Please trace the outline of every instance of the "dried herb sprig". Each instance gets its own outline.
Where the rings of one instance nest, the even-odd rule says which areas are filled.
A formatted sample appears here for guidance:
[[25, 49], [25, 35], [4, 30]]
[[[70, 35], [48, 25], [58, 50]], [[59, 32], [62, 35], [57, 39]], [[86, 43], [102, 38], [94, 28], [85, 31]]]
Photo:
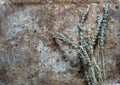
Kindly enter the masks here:
[[99, 40], [99, 54], [100, 60], [99, 58], [100, 66], [101, 70], [102, 69], [103, 73], [103, 77], [104, 83], [106, 78], [106, 77], [104, 65], [104, 47], [105, 37], [107, 25], [107, 23], [108, 19], [107, 21], [108, 17], [109, 5], [109, 3], [108, 3], [105, 5], [103, 18], [102, 23], [100, 35]]
[[75, 49], [78, 49], [78, 47], [68, 39], [63, 35], [57, 32], [56, 31], [54, 35], [56, 36], [54, 36], [57, 42], [57, 40], [60, 40], [64, 42], [70, 46]]
[[92, 49], [93, 51], [92, 44], [92, 35], [91, 24], [89, 24], [89, 26], [87, 30], [88, 34], [88, 43], [91, 51]]
[[78, 26], [76, 27], [78, 27], [79, 39], [79, 45], [82, 45], [84, 48], [85, 49], [88, 51], [90, 51], [90, 47], [89, 47], [88, 43], [85, 42], [84, 37], [83, 28], [88, 15], [90, 10], [91, 6], [88, 6], [88, 7], [84, 13], [83, 14], [80, 21], [79, 22]]
[[89, 13], [90, 9], [91, 6], [88, 6], [88, 7], [85, 12], [84, 12], [80, 21], [78, 25], [79, 38], [79, 44], [82, 44], [80, 45], [84, 44], [83, 29], [84, 25], [84, 24], [86, 20]]
[[100, 34], [100, 29], [102, 22], [103, 19], [102, 14], [101, 14], [99, 9], [96, 9], [97, 16], [97, 20], [96, 21], [97, 25], [95, 33], [92, 41], [94, 42], [92, 42], [93, 46], [97, 43], [95, 43], [97, 39], [99, 34]]

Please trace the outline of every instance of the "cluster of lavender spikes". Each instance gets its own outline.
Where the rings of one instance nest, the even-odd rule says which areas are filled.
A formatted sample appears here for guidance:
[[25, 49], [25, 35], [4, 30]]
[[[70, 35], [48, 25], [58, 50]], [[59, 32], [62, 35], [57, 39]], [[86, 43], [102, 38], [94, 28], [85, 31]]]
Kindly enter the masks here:
[[[87, 85], [103, 85], [101, 84], [106, 82], [104, 82], [105, 80], [105, 75], [104, 62], [104, 58], [103, 54], [104, 50], [104, 45], [106, 30], [107, 22], [109, 7], [109, 3], [106, 3], [105, 7], [104, 8], [104, 12], [103, 17], [100, 13], [99, 9], [95, 10], [97, 14], [97, 18], [96, 23], [97, 21], [96, 29], [95, 33], [93, 37], [90, 35], [92, 35], [91, 28], [89, 28], [87, 29], [88, 33], [88, 42], [85, 41], [84, 38], [83, 30], [84, 24], [86, 20], [90, 10], [91, 6], [89, 6], [83, 14], [78, 26], [79, 38], [79, 45], [76, 45], [73, 43], [63, 35], [56, 32], [55, 33], [55, 40], [57, 41], [59, 40], [64, 42], [73, 48], [77, 50], [76, 51], [81, 55], [79, 56], [84, 66], [82, 67], [84, 67], [85, 79], [87, 83]], [[98, 42], [98, 56], [96, 58], [98, 58], [98, 60], [97, 62], [95, 58], [94, 55], [94, 46], [97, 45]]]

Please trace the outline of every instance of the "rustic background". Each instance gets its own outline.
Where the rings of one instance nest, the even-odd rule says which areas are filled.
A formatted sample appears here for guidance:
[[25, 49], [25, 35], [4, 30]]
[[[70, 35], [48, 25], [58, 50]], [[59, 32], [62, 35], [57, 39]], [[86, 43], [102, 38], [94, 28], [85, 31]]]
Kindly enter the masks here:
[[99, 8], [102, 14], [103, 12], [103, 8], [106, 2], [109, 1], [110, 3], [109, 19], [107, 30], [105, 46], [105, 65], [107, 77], [106, 79], [108, 83], [120, 82], [120, 0], [4, 0], [0, 0], [0, 85], [84, 85], [84, 81], [82, 69], [80, 65], [80, 61], [78, 58], [76, 51], [67, 46], [62, 43], [59, 45], [54, 42], [53, 36], [54, 32], [59, 32], [65, 35], [75, 43], [77, 44], [78, 36], [78, 31], [77, 26], [79, 22], [81, 16], [84, 11], [89, 4], [93, 6], [91, 10], [85, 25], [85, 31], [89, 24], [92, 24], [92, 29], [94, 33], [96, 22], [96, 14], [93, 7]]

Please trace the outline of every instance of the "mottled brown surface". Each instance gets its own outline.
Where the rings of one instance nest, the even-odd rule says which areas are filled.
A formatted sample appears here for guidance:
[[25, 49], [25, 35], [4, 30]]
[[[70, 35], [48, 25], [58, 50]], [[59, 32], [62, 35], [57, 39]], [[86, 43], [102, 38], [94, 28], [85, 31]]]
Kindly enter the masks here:
[[[85, 25], [85, 32], [90, 22], [92, 25], [93, 34], [94, 33], [96, 22], [96, 15], [94, 9], [96, 7], [103, 11], [104, 2], [107, 2], [107, 0], [62, 0], [64, 1], [57, 0], [53, 0], [49, 1], [45, 0], [34, 0], [34, 4], [32, 0], [1, 0], [4, 2], [0, 3], [0, 58], [0, 85], [84, 85], [82, 69], [79, 64], [79, 61], [77, 57], [77, 53], [72, 49], [62, 43], [58, 46], [54, 41], [53, 37], [54, 32], [59, 32], [65, 35], [75, 43], [77, 44], [78, 36], [78, 32], [77, 26], [82, 13], [86, 9], [88, 5], [93, 5]], [[109, 83], [116, 82], [120, 79], [120, 23], [120, 0], [108, 0], [111, 2], [109, 14], [109, 21], [107, 29], [106, 39], [105, 46], [105, 62], [107, 77], [106, 79]], [[87, 36], [86, 37], [87, 40]]]

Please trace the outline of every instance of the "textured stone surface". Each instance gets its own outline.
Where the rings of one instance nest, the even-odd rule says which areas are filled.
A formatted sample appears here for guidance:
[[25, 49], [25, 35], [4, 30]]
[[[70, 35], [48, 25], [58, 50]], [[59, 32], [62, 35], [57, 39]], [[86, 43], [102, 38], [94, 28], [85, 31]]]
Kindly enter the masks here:
[[[92, 10], [91, 10], [87, 21], [85, 25], [85, 29], [92, 23], [92, 29], [94, 33], [96, 22], [96, 15], [93, 7], [98, 7], [102, 11], [104, 5], [107, 0], [86, 0], [83, 2], [75, 0], [64, 0], [63, 2], [59, 0], [54, 1], [54, 0], [49, 1], [47, 0], [34, 0], [34, 4], [32, 0], [0, 0], [0, 85], [84, 85], [82, 71], [80, 64], [80, 62], [77, 57], [77, 53], [71, 48], [67, 46], [63, 43], [57, 44], [54, 41], [53, 36], [54, 32], [59, 32], [65, 35], [75, 43], [77, 43], [78, 36], [77, 29], [77, 25], [81, 16], [83, 11], [86, 9], [87, 5], [93, 4]], [[120, 51], [120, 0], [111, 0], [109, 15], [109, 21], [106, 35], [107, 39], [105, 45], [105, 63], [107, 76], [106, 80], [110, 83], [117, 82], [120, 78]], [[40, 1], [39, 3], [36, 1]]]

